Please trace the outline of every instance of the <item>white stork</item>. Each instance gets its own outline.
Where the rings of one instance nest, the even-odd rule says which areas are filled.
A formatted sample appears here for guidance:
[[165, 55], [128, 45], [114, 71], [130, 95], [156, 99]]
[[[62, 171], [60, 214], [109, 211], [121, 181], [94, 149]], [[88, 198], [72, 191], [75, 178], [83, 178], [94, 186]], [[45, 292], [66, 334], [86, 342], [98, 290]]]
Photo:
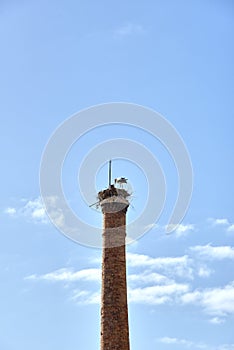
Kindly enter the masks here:
[[127, 180], [129, 180], [123, 177], [118, 177], [120, 178], [117, 178], [114, 180], [115, 184], [120, 184], [120, 187], [123, 187], [123, 184], [127, 184]]

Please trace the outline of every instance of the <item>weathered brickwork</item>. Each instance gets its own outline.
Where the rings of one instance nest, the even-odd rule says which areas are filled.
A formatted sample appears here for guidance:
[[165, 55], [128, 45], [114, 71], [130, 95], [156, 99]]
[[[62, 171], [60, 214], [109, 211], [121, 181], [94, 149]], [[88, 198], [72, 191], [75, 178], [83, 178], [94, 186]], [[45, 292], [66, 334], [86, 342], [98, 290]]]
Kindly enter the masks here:
[[[126, 253], [125, 248], [126, 226], [126, 215], [127, 207], [120, 206], [121, 210], [119, 211], [115, 211], [106, 204], [102, 206], [104, 223], [103, 236], [102, 278], [102, 289], [101, 322], [101, 350], [130, 350], [129, 341], [128, 311], [127, 300], [126, 267]], [[118, 204], [115, 203], [116, 207], [114, 209], [118, 209]], [[113, 203], [109, 204], [113, 206]]]

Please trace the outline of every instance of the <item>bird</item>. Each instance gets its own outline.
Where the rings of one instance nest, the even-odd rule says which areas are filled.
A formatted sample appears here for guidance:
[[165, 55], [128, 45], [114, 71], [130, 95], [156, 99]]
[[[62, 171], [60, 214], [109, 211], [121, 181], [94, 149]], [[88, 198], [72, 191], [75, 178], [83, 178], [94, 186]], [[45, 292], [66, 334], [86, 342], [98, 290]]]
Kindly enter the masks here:
[[127, 180], [129, 180], [123, 177], [118, 177], [120, 178], [115, 178], [114, 182], [116, 183], [114, 184], [121, 184], [119, 185], [126, 184], [127, 184]]

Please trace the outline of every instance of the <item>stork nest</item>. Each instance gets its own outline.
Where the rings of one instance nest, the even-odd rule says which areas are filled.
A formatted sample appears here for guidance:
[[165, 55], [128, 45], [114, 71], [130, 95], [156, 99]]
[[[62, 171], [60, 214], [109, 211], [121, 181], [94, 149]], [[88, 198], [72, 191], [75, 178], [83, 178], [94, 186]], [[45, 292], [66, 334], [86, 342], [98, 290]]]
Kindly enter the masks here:
[[113, 185], [110, 186], [110, 187], [102, 191], [98, 192], [98, 200], [101, 201], [108, 198], [115, 196], [119, 196], [125, 199], [131, 195], [124, 189], [118, 188], [117, 188]]

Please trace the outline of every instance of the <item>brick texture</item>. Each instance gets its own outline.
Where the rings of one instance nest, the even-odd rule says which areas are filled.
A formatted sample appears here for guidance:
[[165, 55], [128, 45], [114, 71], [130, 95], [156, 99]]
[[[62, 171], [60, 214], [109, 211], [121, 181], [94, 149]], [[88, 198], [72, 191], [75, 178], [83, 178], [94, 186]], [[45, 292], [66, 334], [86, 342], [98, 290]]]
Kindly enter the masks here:
[[106, 203], [102, 205], [103, 217], [104, 222], [103, 225], [103, 245], [102, 268], [102, 289], [101, 312], [101, 350], [130, 350], [129, 341], [128, 310], [127, 301], [126, 265], [126, 251], [125, 247], [126, 227], [126, 213], [128, 205], [124, 207], [115, 203]]

